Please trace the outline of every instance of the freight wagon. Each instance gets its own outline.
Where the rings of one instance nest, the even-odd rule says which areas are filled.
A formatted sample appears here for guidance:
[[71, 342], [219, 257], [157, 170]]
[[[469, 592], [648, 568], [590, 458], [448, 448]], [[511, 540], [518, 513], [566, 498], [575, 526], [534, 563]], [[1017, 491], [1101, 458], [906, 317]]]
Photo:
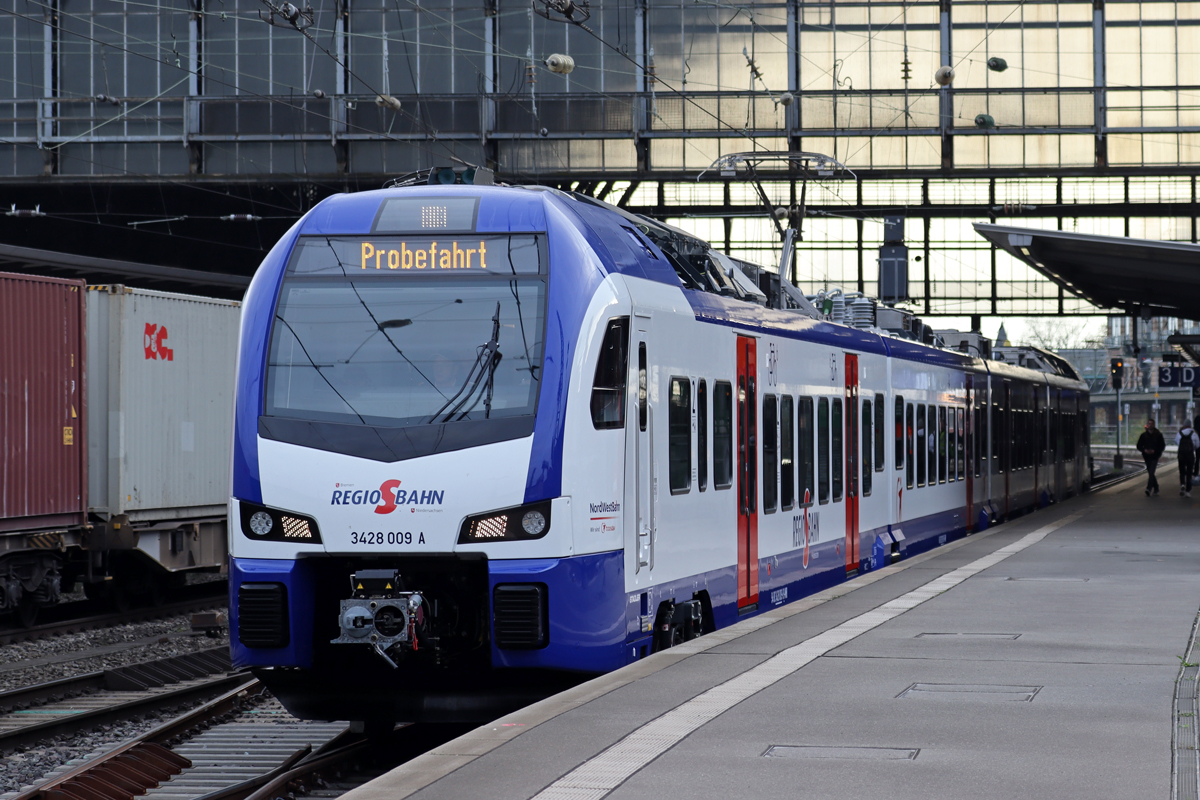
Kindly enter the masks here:
[[[5, 445], [0, 466], [4, 492], [0, 499], [0, 610], [14, 611], [23, 622], [31, 622], [38, 609], [56, 603], [60, 593], [81, 580], [89, 596], [121, 602], [185, 581], [186, 571], [220, 569], [225, 560], [232, 400], [240, 303], [112, 285], [86, 287], [82, 282], [0, 275], [0, 415]], [[50, 296], [34, 308], [32, 296]]]

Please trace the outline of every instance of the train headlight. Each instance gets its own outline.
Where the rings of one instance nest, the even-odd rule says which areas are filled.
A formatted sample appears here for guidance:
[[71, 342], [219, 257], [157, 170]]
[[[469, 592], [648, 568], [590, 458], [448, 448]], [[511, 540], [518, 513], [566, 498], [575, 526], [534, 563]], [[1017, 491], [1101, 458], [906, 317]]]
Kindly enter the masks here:
[[546, 520], [544, 515], [540, 511], [532, 510], [523, 515], [521, 524], [524, 531], [531, 536], [538, 536], [543, 532], [546, 526]]
[[242, 533], [253, 540], [279, 542], [287, 541], [308, 544], [321, 544], [322, 540], [316, 522], [313, 518], [287, 511], [283, 511], [247, 501], [238, 500]]
[[249, 525], [251, 532], [259, 536], [264, 536], [269, 534], [274, 525], [271, 515], [263, 511], [258, 511], [251, 515], [249, 521]]
[[548, 500], [537, 503], [470, 516], [463, 521], [458, 540], [458, 544], [478, 544], [496, 541], [517, 541], [541, 538], [548, 534], [551, 526], [551, 504]]

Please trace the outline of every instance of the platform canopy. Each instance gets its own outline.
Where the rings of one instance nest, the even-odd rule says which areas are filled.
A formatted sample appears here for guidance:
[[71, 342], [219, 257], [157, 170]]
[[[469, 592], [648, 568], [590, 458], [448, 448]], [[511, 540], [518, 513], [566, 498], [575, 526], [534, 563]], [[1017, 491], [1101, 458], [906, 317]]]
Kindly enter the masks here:
[[1118, 309], [1127, 314], [1174, 316], [1200, 320], [1200, 244], [1136, 239], [976, 223], [973, 228], [983, 237], [1032, 267], [1068, 292], [1084, 299], [1103, 309]]

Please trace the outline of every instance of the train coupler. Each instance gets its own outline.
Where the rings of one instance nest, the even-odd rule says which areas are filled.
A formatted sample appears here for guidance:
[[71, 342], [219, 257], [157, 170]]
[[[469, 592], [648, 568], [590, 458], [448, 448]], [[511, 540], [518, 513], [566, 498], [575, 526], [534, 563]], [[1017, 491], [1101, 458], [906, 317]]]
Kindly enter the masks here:
[[399, 662], [410, 652], [418, 652], [426, 623], [425, 609], [427, 604], [420, 592], [406, 591], [398, 570], [384, 569], [359, 570], [351, 576], [352, 598], [340, 600], [339, 636], [331, 641], [335, 644], [366, 644], [393, 668], [399, 668]]

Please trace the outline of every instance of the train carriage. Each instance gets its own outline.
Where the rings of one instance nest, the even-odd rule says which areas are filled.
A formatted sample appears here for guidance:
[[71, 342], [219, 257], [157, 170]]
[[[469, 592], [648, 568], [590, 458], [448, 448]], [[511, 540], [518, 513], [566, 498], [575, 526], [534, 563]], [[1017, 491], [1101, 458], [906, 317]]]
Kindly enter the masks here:
[[1070, 367], [1049, 354], [1012, 351], [1025, 365], [947, 350], [863, 323], [832, 322], [794, 289], [680, 231], [583, 197], [538, 188], [422, 186], [331, 197], [307, 215], [265, 259], [245, 300], [240, 349], [231, 506], [231, 631], [235, 664], [253, 667], [294, 714], [386, 725], [395, 720], [487, 718], [552, 687], [560, 677], [606, 671], [884, 564], [1080, 491], [1085, 487], [1087, 392]]

